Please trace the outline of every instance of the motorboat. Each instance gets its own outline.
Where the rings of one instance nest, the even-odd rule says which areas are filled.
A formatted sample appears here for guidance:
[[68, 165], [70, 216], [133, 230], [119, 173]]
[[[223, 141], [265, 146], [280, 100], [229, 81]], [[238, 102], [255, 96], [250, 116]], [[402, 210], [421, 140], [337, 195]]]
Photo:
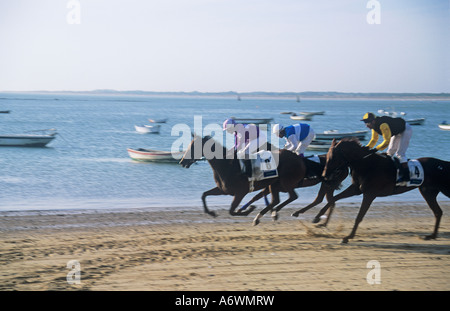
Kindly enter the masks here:
[[184, 151], [174, 152], [151, 149], [140, 148], [136, 149], [128, 148], [127, 150], [129, 155], [131, 159], [136, 161], [151, 162], [161, 162], [178, 163], [180, 158], [184, 155]]
[[325, 113], [325, 111], [314, 111], [312, 112], [300, 112], [301, 115], [308, 115], [312, 116], [317, 115], [324, 115]]
[[135, 125], [135, 128], [137, 132], [143, 134], [154, 133], [156, 134], [160, 132], [160, 127], [162, 126], [158, 124], [156, 125]]
[[340, 132], [337, 130], [328, 130], [330, 131], [325, 131], [322, 133], [316, 133], [315, 139], [318, 140], [331, 140], [335, 139], [339, 140], [343, 138], [350, 137], [355, 137], [359, 139], [359, 140], [363, 140], [366, 138], [366, 134], [370, 131], [366, 130], [364, 131], [344, 132]]
[[449, 124], [445, 121], [442, 122], [442, 123], [438, 125], [440, 129], [445, 130], [450, 130], [450, 124]]

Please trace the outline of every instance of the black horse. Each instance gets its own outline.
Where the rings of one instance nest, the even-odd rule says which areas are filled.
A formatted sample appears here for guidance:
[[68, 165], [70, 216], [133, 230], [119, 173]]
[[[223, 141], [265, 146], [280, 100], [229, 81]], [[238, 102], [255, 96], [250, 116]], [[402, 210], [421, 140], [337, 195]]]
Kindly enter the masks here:
[[[202, 198], [205, 213], [215, 217], [216, 213], [208, 209], [206, 202], [206, 197], [212, 195], [231, 195], [234, 197], [229, 211], [232, 216], [246, 216], [255, 208], [253, 207], [247, 210], [236, 210], [244, 196], [250, 192], [251, 187], [247, 177], [241, 171], [240, 165], [235, 152], [231, 156], [228, 152], [221, 144], [215, 141], [210, 136], [202, 137], [195, 135], [180, 162], [183, 167], [189, 168], [191, 165], [205, 156], [210, 165], [213, 170], [215, 182], [217, 186], [203, 193]], [[280, 203], [279, 192], [285, 192], [289, 193], [289, 198], [284, 202], [280, 204], [281, 207], [293, 201], [298, 197], [294, 190], [300, 181], [304, 178], [306, 169], [302, 159], [292, 152], [287, 150], [271, 150], [278, 153], [278, 160], [277, 167], [279, 176], [254, 182], [253, 189], [258, 190], [268, 188], [272, 196], [270, 204], [257, 215], [258, 219], [268, 211]], [[211, 157], [205, 154], [205, 144], [216, 156]]]
[[[363, 198], [361, 206], [350, 235], [344, 238], [342, 242], [346, 243], [354, 237], [358, 226], [375, 198], [403, 193], [415, 189], [416, 187], [396, 186], [396, 167], [391, 157], [374, 152], [367, 147], [361, 145], [357, 139], [343, 139], [339, 143], [333, 142], [327, 154], [327, 160], [323, 174], [325, 180], [330, 180], [334, 179], [336, 170], [345, 167], [351, 167], [352, 183], [346, 190], [334, 197], [334, 201], [349, 197], [356, 195], [363, 194]], [[422, 164], [424, 172], [424, 181], [418, 188], [428, 205], [434, 213], [435, 219], [435, 224], [433, 233], [425, 237], [425, 239], [434, 239], [437, 237], [442, 211], [436, 200], [438, 194], [441, 192], [448, 197], [450, 197], [450, 162], [428, 157], [416, 159]], [[325, 212], [327, 205], [320, 212]]]

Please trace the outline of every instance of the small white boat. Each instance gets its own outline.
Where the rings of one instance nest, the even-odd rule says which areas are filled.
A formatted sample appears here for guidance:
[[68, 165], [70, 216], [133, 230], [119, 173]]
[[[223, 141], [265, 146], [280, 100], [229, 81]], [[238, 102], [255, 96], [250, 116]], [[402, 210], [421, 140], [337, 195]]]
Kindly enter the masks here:
[[405, 120], [408, 124], [413, 125], [423, 125], [425, 121], [425, 118], [419, 118], [415, 119], [411, 119]]
[[4, 135], [0, 135], [0, 146], [28, 147], [44, 147], [54, 139], [57, 133], [44, 134], [40, 135], [30, 134], [20, 134]]
[[166, 118], [162, 118], [164, 119], [149, 119], [148, 118], [149, 122], [154, 123], [166, 123], [168, 119]]
[[129, 155], [131, 159], [136, 161], [151, 162], [167, 162], [178, 163], [180, 158], [183, 156], [184, 152], [180, 151], [181, 152], [175, 152], [173, 153], [169, 151], [165, 151], [150, 149], [140, 148], [136, 149], [128, 148], [127, 150]]
[[366, 137], [366, 135], [369, 131], [368, 130], [364, 131], [346, 132], [340, 132], [336, 130], [328, 130], [330, 131], [325, 131], [322, 133], [316, 133], [316, 135], [315, 139], [318, 140], [327, 140], [340, 139], [348, 137], [355, 137], [363, 141]]
[[311, 116], [318, 115], [324, 115], [325, 113], [325, 111], [316, 111], [314, 112], [300, 112], [301, 115], [307, 115]]
[[440, 129], [445, 130], [450, 130], [450, 124], [448, 124], [448, 123], [444, 121], [443, 123], [442, 121], [442, 123], [438, 125]]
[[290, 119], [295, 120], [299, 120], [308, 121], [312, 120], [312, 115], [298, 115], [294, 113], [290, 116]]
[[238, 123], [249, 124], [267, 124], [274, 120], [272, 119], [274, 118], [241, 118], [232, 117], [230, 118], [234, 120]]
[[321, 151], [328, 150], [331, 146], [331, 141], [313, 140], [307, 148], [307, 150]]
[[142, 134], [155, 133], [155, 134], [160, 132], [160, 126], [159, 124], [157, 125], [135, 125], [135, 128], [137, 132]]

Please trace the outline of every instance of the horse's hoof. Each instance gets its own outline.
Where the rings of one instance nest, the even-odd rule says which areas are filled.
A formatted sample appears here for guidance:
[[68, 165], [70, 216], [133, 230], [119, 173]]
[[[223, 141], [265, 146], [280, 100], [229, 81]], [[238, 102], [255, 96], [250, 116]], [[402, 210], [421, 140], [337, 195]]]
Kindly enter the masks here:
[[253, 226], [257, 226], [260, 222], [259, 219], [257, 219], [253, 221]]
[[272, 215], [271, 216], [273, 221], [277, 221], [278, 220], [278, 216], [277, 212], [272, 212]]
[[347, 244], [349, 242], [349, 238], [345, 237], [345, 239], [344, 237], [341, 243], [342, 244]]
[[434, 235], [427, 235], [429, 236], [425, 236], [424, 239], [425, 240], [431, 240], [436, 239], [436, 236]]
[[299, 215], [299, 211], [297, 211], [293, 213], [292, 212], [291, 216], [296, 217], [300, 216]]
[[319, 223], [320, 221], [320, 217], [315, 217], [312, 222], [313, 223]]
[[218, 215], [214, 212], [209, 212], [208, 214], [213, 217], [216, 218]]

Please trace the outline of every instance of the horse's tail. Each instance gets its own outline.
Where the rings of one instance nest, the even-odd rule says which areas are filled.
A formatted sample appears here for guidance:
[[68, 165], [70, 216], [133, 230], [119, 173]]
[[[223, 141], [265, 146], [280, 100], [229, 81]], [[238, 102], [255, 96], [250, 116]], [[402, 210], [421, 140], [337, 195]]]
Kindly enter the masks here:
[[421, 158], [419, 160], [424, 168], [425, 178], [435, 187], [446, 196], [450, 198], [450, 162], [434, 158]]

